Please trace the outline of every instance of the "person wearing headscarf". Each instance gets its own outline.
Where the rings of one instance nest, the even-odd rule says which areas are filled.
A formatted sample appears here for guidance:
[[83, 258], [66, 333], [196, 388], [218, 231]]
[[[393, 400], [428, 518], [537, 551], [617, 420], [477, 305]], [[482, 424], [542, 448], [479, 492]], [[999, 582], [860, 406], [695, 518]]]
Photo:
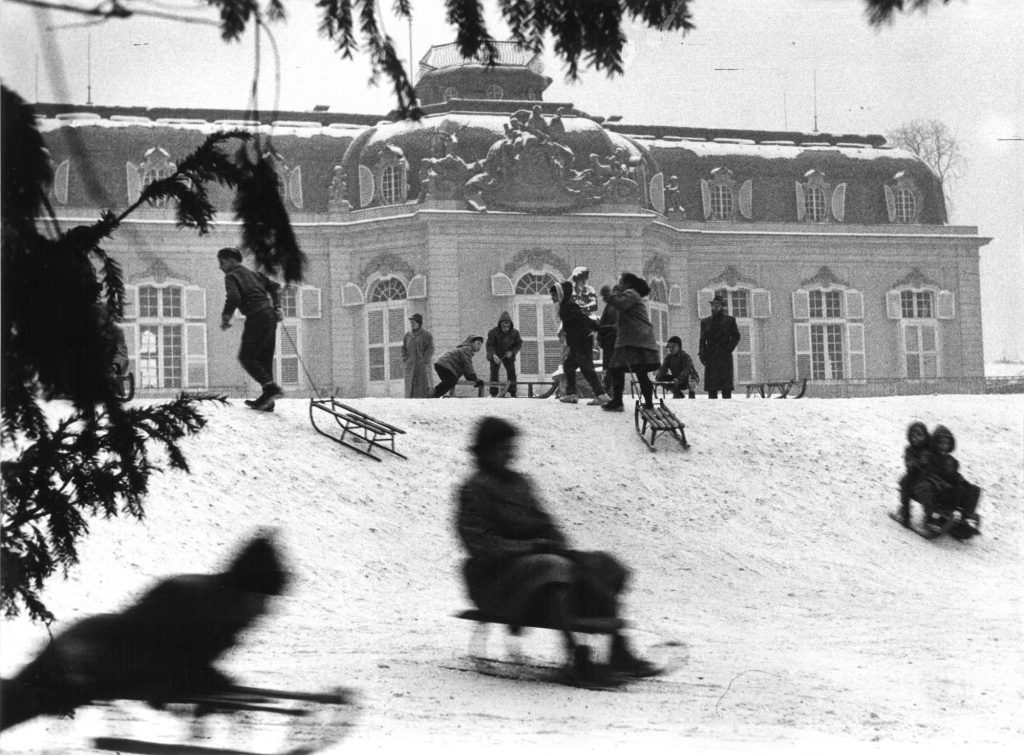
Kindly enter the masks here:
[[[593, 680], [596, 674], [589, 648], [578, 643], [571, 628], [583, 619], [618, 619], [619, 598], [628, 581], [629, 570], [607, 552], [572, 550], [566, 537], [544, 506], [531, 479], [512, 468], [519, 430], [503, 418], [485, 417], [475, 427], [471, 449], [477, 468], [457, 491], [456, 530], [467, 555], [462, 571], [469, 597], [483, 613], [508, 625], [515, 634], [524, 626], [544, 626], [561, 630], [571, 671], [583, 680]], [[621, 632], [612, 632], [610, 666], [616, 672], [637, 677], [657, 675], [662, 670], [633, 653]]]

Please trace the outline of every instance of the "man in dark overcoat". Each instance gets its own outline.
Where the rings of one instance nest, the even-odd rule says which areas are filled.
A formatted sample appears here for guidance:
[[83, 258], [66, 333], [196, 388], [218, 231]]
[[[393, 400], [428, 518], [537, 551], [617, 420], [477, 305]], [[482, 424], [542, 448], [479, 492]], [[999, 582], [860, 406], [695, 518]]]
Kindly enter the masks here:
[[725, 313], [726, 299], [720, 294], [716, 294], [710, 302], [712, 314], [701, 320], [698, 357], [705, 368], [705, 385], [709, 398], [717, 398], [720, 391], [723, 398], [731, 398], [733, 386], [733, 367], [732, 354], [741, 339], [735, 318]]

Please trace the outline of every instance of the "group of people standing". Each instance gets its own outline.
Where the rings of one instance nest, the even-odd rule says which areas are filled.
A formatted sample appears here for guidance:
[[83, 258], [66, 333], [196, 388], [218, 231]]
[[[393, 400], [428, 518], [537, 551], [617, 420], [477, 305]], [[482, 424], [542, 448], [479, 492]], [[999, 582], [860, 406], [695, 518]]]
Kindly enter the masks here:
[[[549, 287], [549, 294], [558, 308], [564, 351], [562, 366], [566, 386], [561, 402], [578, 403], [577, 370], [589, 384], [594, 396], [590, 403], [608, 411], [624, 411], [623, 396], [627, 371], [635, 376], [646, 408], [652, 408], [654, 387], [649, 373], [656, 371], [656, 381], [671, 383], [674, 398], [681, 398], [685, 390], [692, 399], [700, 376], [677, 335], [667, 340], [668, 353], [663, 361], [646, 301], [651, 289], [646, 280], [630, 272], [623, 272], [614, 286], [604, 285], [599, 292], [605, 308], [598, 316], [598, 295], [589, 284], [589, 268], [576, 267], [569, 280]], [[405, 374], [406, 398], [439, 398], [448, 392], [462, 379], [484, 386], [474, 369], [473, 358], [486, 344], [491, 396], [497, 396], [500, 371], [504, 368], [510, 397], [516, 396], [516, 360], [524, 343], [508, 312], [502, 312], [496, 325], [485, 337], [474, 334], [436, 359], [433, 336], [423, 326], [423, 316], [418, 313], [411, 315], [401, 348]], [[263, 387], [260, 397], [245, 403], [255, 409], [273, 412], [275, 399], [284, 392], [272, 377], [277, 323], [282, 319], [279, 284], [242, 265], [242, 253], [235, 247], [218, 251], [218, 263], [225, 275], [226, 296], [221, 328], [228, 329], [236, 309], [246, 317], [238, 359], [247, 373]], [[732, 354], [741, 338], [734, 318], [725, 313], [726, 300], [718, 294], [711, 301], [712, 315], [701, 320], [698, 356], [705, 369], [705, 387], [710, 398], [730, 398], [733, 385]], [[602, 377], [598, 377], [593, 358], [595, 338], [602, 351]], [[433, 387], [429, 371], [431, 365], [438, 379]]]

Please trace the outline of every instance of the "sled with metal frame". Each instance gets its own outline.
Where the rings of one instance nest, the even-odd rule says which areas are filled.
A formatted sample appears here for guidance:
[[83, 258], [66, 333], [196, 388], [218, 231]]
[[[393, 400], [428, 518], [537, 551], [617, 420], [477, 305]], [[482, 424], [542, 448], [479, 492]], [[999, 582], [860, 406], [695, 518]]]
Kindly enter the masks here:
[[746, 391], [746, 397], [749, 398], [756, 393], [762, 398], [771, 398], [774, 391], [778, 390], [779, 394], [776, 398], [784, 399], [788, 397], [796, 385], [800, 386], [798, 392], [792, 397], [798, 399], [803, 397], [807, 388], [808, 378], [777, 381], [767, 381], [755, 383], [747, 383], [743, 384]]
[[[679, 419], [665, 404], [663, 399], [658, 399], [658, 403], [649, 409], [643, 406], [640, 400], [635, 402], [634, 420], [637, 433], [651, 452], [656, 451], [654, 444], [659, 435], [668, 434], [679, 442], [684, 450], [690, 449], [685, 434], [685, 426]], [[650, 433], [650, 439], [646, 436]]]
[[[372, 450], [376, 448], [404, 459], [408, 458], [395, 449], [395, 435], [406, 434], [404, 430], [340, 402], [337, 398], [332, 396], [325, 398], [311, 398], [309, 412], [312, 425], [319, 433], [374, 460], [381, 461], [380, 457], [373, 455]], [[324, 413], [335, 420], [337, 428], [330, 427], [331, 432], [317, 424], [318, 417], [324, 422]], [[365, 448], [353, 443], [365, 444]]]

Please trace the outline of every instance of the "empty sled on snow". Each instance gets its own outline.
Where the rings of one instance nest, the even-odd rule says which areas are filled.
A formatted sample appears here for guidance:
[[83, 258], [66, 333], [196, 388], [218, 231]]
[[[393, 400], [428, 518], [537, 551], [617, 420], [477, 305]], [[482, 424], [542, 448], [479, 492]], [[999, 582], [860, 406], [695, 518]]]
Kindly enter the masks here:
[[[395, 449], [395, 435], [406, 434], [404, 430], [340, 402], [336, 397], [310, 399], [310, 419], [314, 429], [321, 434], [341, 444], [375, 460], [382, 461], [371, 452], [376, 448], [404, 459], [408, 458]], [[324, 415], [334, 419], [333, 426]], [[317, 423], [318, 418], [326, 427], [322, 427]]]
[[[658, 403], [649, 409], [644, 407], [640, 401], [636, 401], [634, 415], [636, 431], [651, 452], [656, 451], [654, 444], [659, 434], [668, 434], [677, 440], [685, 451], [690, 448], [685, 435], [685, 426], [679, 419], [665, 404], [663, 399], [658, 399]], [[650, 439], [646, 436], [650, 433]]]

